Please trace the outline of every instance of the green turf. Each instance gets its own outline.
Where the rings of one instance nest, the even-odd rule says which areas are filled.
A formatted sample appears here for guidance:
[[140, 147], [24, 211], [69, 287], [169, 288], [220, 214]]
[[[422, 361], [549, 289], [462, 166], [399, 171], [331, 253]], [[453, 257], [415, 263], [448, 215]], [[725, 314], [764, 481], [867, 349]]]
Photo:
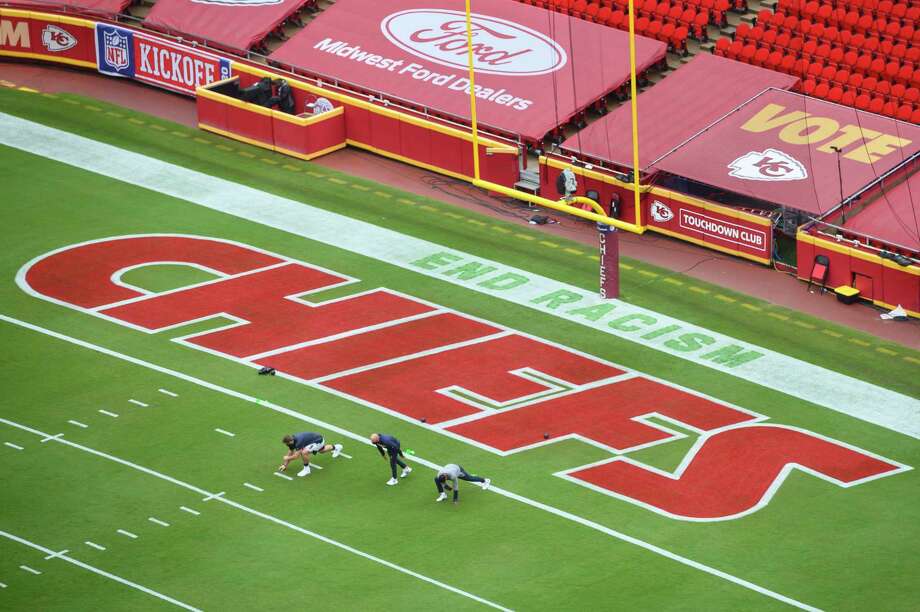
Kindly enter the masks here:
[[[503, 458], [288, 379], [256, 376], [250, 368], [177, 344], [169, 339], [224, 325], [216, 319], [157, 334], [144, 334], [28, 296], [12, 282], [19, 267], [41, 253], [80, 241], [131, 233], [190, 233], [236, 240], [360, 278], [362, 282], [314, 296], [326, 300], [382, 285], [623, 364], [761, 413], [776, 422], [808, 429], [915, 466], [920, 462], [917, 440], [614, 337], [599, 339], [590, 329], [367, 258], [0, 146], [0, 165], [6, 177], [0, 219], [6, 248], [0, 256], [0, 312], [286, 407], [363, 435], [379, 430], [395, 433], [421, 456], [440, 463], [458, 461], [493, 478], [505, 489], [589, 519], [812, 605], [829, 609], [914, 609], [918, 596], [915, 543], [920, 535], [920, 485], [916, 470], [845, 490], [796, 471], [767, 508], [739, 520], [704, 524], [676, 521], [552, 476], [554, 472], [606, 458], [599, 449], [573, 440]], [[520, 502], [465, 486], [461, 505], [435, 504], [431, 472], [421, 466], [400, 487], [386, 488], [387, 466], [372, 449], [348, 441], [354, 460], [319, 458], [324, 469], [293, 483], [271, 476], [283, 450], [280, 435], [312, 426], [258, 405], [1, 322], [0, 383], [6, 394], [2, 417], [84, 444], [236, 500], [241, 503], [514, 609], [773, 609], [777, 601]], [[0, 519], [4, 529], [56, 550], [70, 548], [78, 558], [203, 609], [279, 608], [305, 592], [345, 609], [368, 608], [386, 600], [399, 610], [474, 607], [471, 601], [260, 519], [111, 461], [3, 426], [4, 440], [27, 447], [23, 452], [0, 446], [0, 472], [6, 486]], [[61, 99], [0, 90], [3, 109], [293, 198], [586, 287], [596, 282], [596, 270], [583, 247], [553, 239], [583, 253], [582, 257], [547, 248], [534, 258], [532, 241], [511, 239], [493, 226], [528, 235], [531, 230], [458, 211], [454, 214], [488, 224], [450, 223], [393, 200], [421, 199], [298, 161], [299, 173], [237, 155], [248, 149], [146, 117], [141, 119], [187, 135], [178, 142], [161, 132], [141, 132], [98, 115], [63, 113]], [[876, 339], [787, 311], [796, 320], [844, 334], [843, 340], [761, 319], [660, 281], [663, 272], [631, 261], [623, 287], [628, 300], [920, 398], [915, 368], [901, 358], [879, 364]], [[153, 608], [157, 601], [111, 584], [0, 538], [4, 592], [13, 607], [84, 609], [100, 601], [105, 609]], [[122, 280], [157, 292], [207, 279], [198, 272], [174, 265], [131, 270]], [[674, 469], [695, 438], [688, 438], [635, 453], [632, 457], [662, 469]], [[393, 196], [351, 207], [348, 193], [306, 171], [366, 185]], [[17, 569], [22, 562], [50, 568], [45, 584]], [[708, 289], [779, 313], [774, 307], [708, 285]], [[86, 539], [113, 546], [103, 555], [81, 544]], [[142, 536], [135, 542], [113, 533], [117, 524]], [[199, 518], [177, 510], [180, 503], [203, 511]], [[147, 521], [151, 515], [171, 523], [167, 529]], [[266, 489], [261, 494], [241, 486], [245, 481]], [[57, 493], [70, 515], [61, 521]], [[257, 155], [287, 164], [291, 161], [258, 151]], [[91, 425], [86, 430], [67, 423], [70, 418]], [[156, 391], [160, 387], [180, 394], [176, 399]], [[237, 433], [232, 439], [216, 432], [215, 427]], [[864, 338], [866, 348], [846, 341]], [[899, 355], [917, 355], [897, 345]]]

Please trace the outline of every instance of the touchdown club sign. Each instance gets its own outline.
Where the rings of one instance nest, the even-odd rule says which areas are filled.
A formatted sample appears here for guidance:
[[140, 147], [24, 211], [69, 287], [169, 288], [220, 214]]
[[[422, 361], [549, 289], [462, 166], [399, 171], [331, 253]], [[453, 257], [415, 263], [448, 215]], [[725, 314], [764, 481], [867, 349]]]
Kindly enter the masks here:
[[772, 229], [770, 224], [758, 224], [746, 218], [731, 217], [715, 210], [707, 209], [658, 195], [649, 205], [649, 225], [667, 232], [692, 238], [696, 240], [767, 260], [772, 258]]
[[173, 91], [194, 95], [197, 87], [231, 77], [231, 61], [205, 52], [184, 47], [135, 31], [97, 23], [96, 34], [97, 66], [100, 73], [138, 79]]

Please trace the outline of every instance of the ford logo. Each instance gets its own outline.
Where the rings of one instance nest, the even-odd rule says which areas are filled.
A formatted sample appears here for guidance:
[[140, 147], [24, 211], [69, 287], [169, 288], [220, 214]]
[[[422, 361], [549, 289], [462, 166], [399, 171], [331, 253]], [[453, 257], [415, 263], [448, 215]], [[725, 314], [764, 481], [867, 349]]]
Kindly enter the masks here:
[[[568, 60], [564, 49], [542, 33], [516, 23], [491, 16], [471, 14], [473, 62], [476, 72], [487, 74], [530, 76], [550, 73], [563, 67]], [[414, 55], [445, 66], [468, 69], [468, 56], [465, 12], [435, 9], [411, 9], [390, 14], [381, 23], [381, 31], [392, 44]]]

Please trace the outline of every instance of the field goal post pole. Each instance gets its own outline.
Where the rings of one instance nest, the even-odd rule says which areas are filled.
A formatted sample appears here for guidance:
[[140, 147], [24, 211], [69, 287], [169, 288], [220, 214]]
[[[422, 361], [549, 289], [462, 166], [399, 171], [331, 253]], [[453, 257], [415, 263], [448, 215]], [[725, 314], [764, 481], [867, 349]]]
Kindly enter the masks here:
[[[609, 217], [597, 201], [583, 196], [576, 196], [568, 201], [555, 202], [546, 198], [520, 192], [482, 179], [480, 175], [478, 126], [475, 93], [475, 76], [472, 40], [471, 0], [465, 0], [465, 22], [466, 29], [473, 165], [473, 184], [509, 197], [544, 206], [593, 221], [597, 224], [599, 236], [599, 290], [601, 299], [616, 299], [619, 295], [619, 243], [618, 228], [642, 235], [646, 229], [641, 223], [641, 206], [638, 164], [637, 93], [637, 80], [636, 76], [634, 0], [628, 0], [631, 92], [631, 109], [633, 152], [633, 183], [635, 214], [635, 223], [628, 223]], [[579, 209], [569, 204], [580, 203], [589, 205], [595, 212]]]

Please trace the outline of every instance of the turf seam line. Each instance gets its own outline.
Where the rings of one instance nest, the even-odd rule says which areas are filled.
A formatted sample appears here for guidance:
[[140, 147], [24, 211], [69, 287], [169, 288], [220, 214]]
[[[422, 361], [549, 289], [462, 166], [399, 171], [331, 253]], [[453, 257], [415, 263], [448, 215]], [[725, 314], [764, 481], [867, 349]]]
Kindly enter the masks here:
[[[344, 543], [296, 525], [223, 497], [225, 492], [214, 494], [189, 483], [109, 454], [65, 440], [58, 440], [63, 444], [142, 472], [200, 494], [208, 495], [208, 499], [214, 499], [244, 512], [298, 532], [369, 560], [483, 604], [507, 612], [513, 612], [507, 608], [478, 596], [365, 552]], [[47, 435], [42, 432], [0, 417], [0, 422], [39, 435]], [[0, 530], [2, 535], [24, 542], [24, 541]], [[194, 609], [173, 600], [169, 600], [188, 609]], [[61, 559], [70, 560], [62, 555]], [[128, 533], [121, 530], [117, 530], [121, 533]], [[53, 552], [42, 547], [47, 552]]]
[[[672, 552], [656, 545], [615, 530], [585, 518], [493, 486], [492, 491], [618, 539], [672, 560], [798, 608], [817, 612], [818, 609], [746, 580]], [[0, 319], [19, 326], [131, 363], [154, 370], [220, 393], [270, 408], [274, 411], [327, 429], [365, 444], [369, 444], [364, 436], [269, 402], [260, 402], [255, 397], [134, 357], [1, 314]], [[208, 492], [165, 475], [66, 440], [56, 439], [60, 443], [93, 453], [202, 493]], [[40, 435], [48, 434], [17, 424], [0, 417], [0, 422]], [[439, 469], [438, 465], [413, 455], [412, 460], [433, 469]], [[278, 476], [293, 480], [286, 475], [274, 472]], [[400, 571], [411, 571], [394, 565]], [[455, 588], [443, 585], [451, 591]], [[380, 559], [380, 562], [392, 565]]]
[[[177, 606], [195, 612], [203, 612], [199, 609], [172, 598], [159, 592], [148, 588], [80, 561], [67, 556], [57, 557], [62, 560], [130, 587], [141, 591]], [[0, 530], [0, 535], [9, 539], [13, 540], [37, 550], [49, 553], [54, 552], [49, 549], [40, 545], [2, 530]]]
[[24, 450], [24, 447], [8, 442], [4, 442], [4, 445], [14, 449], [17, 450]]

